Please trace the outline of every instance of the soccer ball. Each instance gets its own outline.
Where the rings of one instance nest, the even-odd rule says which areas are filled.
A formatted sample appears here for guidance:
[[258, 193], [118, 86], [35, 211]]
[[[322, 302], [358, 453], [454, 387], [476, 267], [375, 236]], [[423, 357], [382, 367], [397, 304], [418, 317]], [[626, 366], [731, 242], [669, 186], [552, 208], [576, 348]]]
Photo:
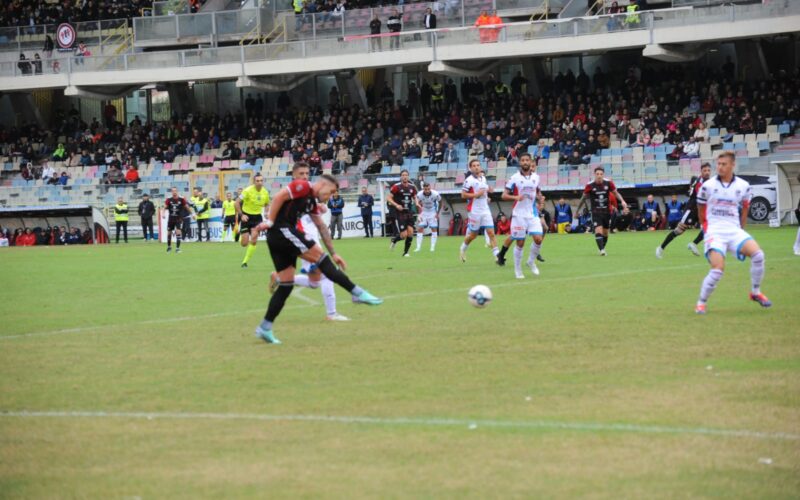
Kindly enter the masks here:
[[472, 306], [479, 308], [482, 308], [489, 304], [492, 299], [492, 292], [487, 286], [483, 285], [476, 285], [469, 290], [468, 295], [468, 299]]

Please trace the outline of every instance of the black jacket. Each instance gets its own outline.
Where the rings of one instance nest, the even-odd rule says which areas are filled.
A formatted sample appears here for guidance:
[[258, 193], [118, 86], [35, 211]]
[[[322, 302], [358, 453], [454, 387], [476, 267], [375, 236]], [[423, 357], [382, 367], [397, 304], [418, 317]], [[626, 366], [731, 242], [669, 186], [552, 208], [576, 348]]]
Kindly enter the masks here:
[[422, 24], [424, 28], [429, 29], [436, 29], [437, 25], [437, 23], [436, 25], [437, 19], [435, 14], [431, 14], [429, 15], [425, 15], [422, 20]]
[[143, 201], [139, 203], [138, 209], [138, 213], [140, 217], [144, 219], [153, 217], [155, 213], [155, 208], [153, 202], [149, 201]]

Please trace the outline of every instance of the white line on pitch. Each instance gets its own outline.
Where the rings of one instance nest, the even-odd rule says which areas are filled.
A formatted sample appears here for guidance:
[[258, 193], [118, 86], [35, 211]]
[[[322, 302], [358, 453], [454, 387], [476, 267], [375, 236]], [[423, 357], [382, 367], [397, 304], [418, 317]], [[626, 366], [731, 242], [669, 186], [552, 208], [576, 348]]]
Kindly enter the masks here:
[[283, 415], [248, 413], [200, 413], [178, 412], [117, 412], [95, 411], [13, 411], [0, 411], [0, 417], [35, 418], [90, 418], [168, 420], [233, 420], [307, 422], [396, 426], [419, 426], [464, 427], [472, 430], [483, 427], [491, 428], [563, 430], [581, 431], [622, 432], [648, 434], [702, 435], [711, 436], [796, 441], [800, 440], [800, 434], [789, 433], [702, 427], [682, 427], [655, 425], [645, 425], [622, 423], [565, 422], [541, 420], [516, 421], [510, 420], [492, 420], [453, 418], [381, 417], [313, 415]]
[[[116, 327], [139, 326], [184, 321], [210, 319], [240, 315], [248, 313], [261, 312], [264, 308], [215, 313], [203, 315], [154, 319], [120, 324], [98, 325], [40, 332], [35, 332], [11, 335], [0, 335], [0, 341], [4, 340], [78, 333]], [[506, 281], [502, 283], [486, 285], [492, 288], [523, 286], [532, 284], [571, 281], [578, 281], [654, 272], [682, 270], [706, 266], [699, 263], [679, 266], [635, 269], [610, 273], [549, 278], [538, 278], [522, 281]], [[432, 295], [444, 293], [465, 292], [466, 287], [411, 292], [384, 296], [386, 300]], [[294, 309], [312, 307], [311, 303], [302, 305], [289, 305], [284, 309]], [[793, 260], [792, 258], [771, 259], [771, 262]]]

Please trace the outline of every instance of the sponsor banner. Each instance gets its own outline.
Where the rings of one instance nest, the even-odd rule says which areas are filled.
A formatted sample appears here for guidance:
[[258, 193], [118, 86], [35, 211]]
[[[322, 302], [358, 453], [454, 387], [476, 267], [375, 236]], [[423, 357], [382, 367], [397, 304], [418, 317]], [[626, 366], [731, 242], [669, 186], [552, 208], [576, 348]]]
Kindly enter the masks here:
[[[361, 237], [365, 236], [364, 226], [360, 209], [354, 201], [345, 204], [343, 211], [343, 230], [342, 235], [344, 238]], [[374, 234], [380, 236], [381, 232], [381, 226], [382, 222], [380, 212], [373, 207], [372, 224]], [[322, 217], [328, 226], [330, 225], [330, 213], [326, 212]]]

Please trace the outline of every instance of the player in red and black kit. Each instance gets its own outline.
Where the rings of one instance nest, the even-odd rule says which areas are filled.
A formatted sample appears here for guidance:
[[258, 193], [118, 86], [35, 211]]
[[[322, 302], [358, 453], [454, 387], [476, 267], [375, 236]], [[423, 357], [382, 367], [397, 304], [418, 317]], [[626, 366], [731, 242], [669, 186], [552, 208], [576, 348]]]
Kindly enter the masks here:
[[343, 272], [346, 268], [346, 262], [333, 251], [332, 244], [329, 248], [330, 256], [324, 252], [321, 246], [306, 236], [298, 227], [298, 222], [303, 214], [317, 214], [317, 203], [325, 204], [333, 192], [338, 189], [338, 181], [330, 175], [322, 175], [313, 185], [298, 176], [299, 170], [310, 168], [303, 162], [297, 162], [293, 168], [293, 175], [296, 179], [291, 182], [275, 196], [270, 206], [268, 220], [257, 225], [258, 232], [268, 230], [267, 242], [277, 275], [277, 285], [263, 320], [256, 329], [256, 336], [269, 343], [281, 343], [273, 334], [273, 323], [280, 313], [292, 291], [297, 257], [301, 257], [307, 261], [315, 263], [317, 267], [327, 278], [347, 290], [352, 296], [353, 302], [379, 306], [383, 301], [353, 283]]
[[591, 201], [592, 221], [595, 235], [595, 239], [601, 256], [606, 256], [605, 248], [607, 243], [611, 217], [611, 206], [610, 199], [612, 196], [618, 199], [623, 208], [623, 214], [628, 214], [628, 206], [619, 193], [613, 181], [604, 178], [604, 169], [601, 167], [596, 167], [594, 171], [594, 181], [586, 185], [582, 196], [575, 213], [580, 213], [589, 198]]
[[[711, 166], [708, 162], [701, 165], [701, 173], [700, 177], [692, 177], [688, 190], [689, 198], [683, 215], [678, 225], [674, 230], [670, 231], [661, 245], [656, 250], [656, 254], [657, 258], [662, 258], [664, 250], [669, 243], [688, 229], [694, 227], [698, 221], [697, 204], [697, 195], [703, 183], [709, 179], [711, 175]], [[696, 257], [700, 255], [697, 245], [704, 239], [704, 234], [702, 228], [693, 242], [688, 244], [687, 247]]]
[[183, 218], [186, 211], [192, 212], [192, 208], [183, 197], [179, 196], [177, 188], [172, 187], [171, 197], [166, 198], [165, 208], [168, 212], [167, 235], [167, 252], [171, 252], [171, 245], [173, 230], [176, 237], [176, 253], [180, 253], [181, 238], [182, 234], [181, 230], [183, 223]]
[[393, 185], [390, 189], [390, 196], [388, 200], [390, 211], [395, 221], [397, 233], [392, 239], [390, 249], [394, 249], [397, 242], [405, 238], [404, 257], [408, 257], [410, 248], [413, 240], [415, 221], [414, 206], [418, 212], [421, 208], [417, 199], [417, 189], [409, 180], [409, 172], [406, 170], [402, 170], [400, 175], [401, 181]]

